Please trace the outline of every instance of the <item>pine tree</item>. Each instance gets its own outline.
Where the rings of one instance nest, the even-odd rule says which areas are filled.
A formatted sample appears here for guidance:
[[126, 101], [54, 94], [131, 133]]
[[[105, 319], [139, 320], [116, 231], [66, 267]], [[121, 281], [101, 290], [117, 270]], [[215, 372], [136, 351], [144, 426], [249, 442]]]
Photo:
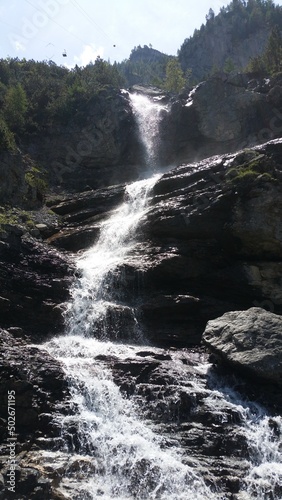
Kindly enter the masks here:
[[185, 85], [185, 78], [179, 62], [175, 59], [172, 59], [167, 63], [166, 70], [165, 89], [171, 92], [179, 93], [183, 88]]
[[263, 57], [264, 57], [265, 66], [270, 73], [275, 73], [281, 71], [282, 67], [282, 41], [281, 32], [277, 26], [272, 29], [266, 49]]
[[24, 124], [24, 117], [27, 110], [28, 104], [26, 94], [23, 88], [19, 82], [14, 86], [8, 88], [5, 98], [4, 103], [4, 117], [8, 124], [11, 129], [16, 131], [21, 129]]

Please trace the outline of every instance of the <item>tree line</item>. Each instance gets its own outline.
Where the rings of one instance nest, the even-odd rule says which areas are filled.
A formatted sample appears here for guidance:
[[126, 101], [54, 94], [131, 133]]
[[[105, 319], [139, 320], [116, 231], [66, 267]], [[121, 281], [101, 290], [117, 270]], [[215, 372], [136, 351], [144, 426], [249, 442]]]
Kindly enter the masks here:
[[40, 133], [55, 124], [66, 124], [70, 118], [83, 121], [85, 115], [89, 106], [108, 86], [118, 89], [124, 85], [124, 79], [114, 66], [99, 58], [94, 62], [83, 68], [77, 66], [71, 70], [57, 65], [51, 61], [36, 62], [32, 60], [20, 60], [16, 58], [0, 59], [0, 149], [14, 149], [16, 144], [28, 139], [31, 135]]

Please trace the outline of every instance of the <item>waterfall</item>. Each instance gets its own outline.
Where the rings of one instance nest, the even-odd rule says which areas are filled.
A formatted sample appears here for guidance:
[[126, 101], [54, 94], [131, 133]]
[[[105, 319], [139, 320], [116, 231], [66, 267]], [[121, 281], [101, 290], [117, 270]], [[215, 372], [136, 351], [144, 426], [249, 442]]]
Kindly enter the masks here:
[[143, 143], [145, 151], [145, 160], [144, 171], [147, 167], [151, 171], [160, 167], [159, 162], [159, 156], [160, 138], [159, 129], [160, 121], [163, 115], [169, 108], [165, 105], [160, 105], [159, 101], [150, 100], [147, 96], [140, 94], [131, 94], [130, 97], [134, 114], [135, 114], [140, 133], [140, 137]]
[[[164, 449], [162, 437], [144, 420], [140, 419], [140, 410], [134, 402], [122, 396], [110, 372], [100, 360], [106, 357], [115, 357], [119, 360], [134, 356], [138, 358], [137, 348], [133, 346], [124, 346], [108, 342], [102, 342], [95, 339], [65, 336], [67, 337], [52, 340], [48, 345], [48, 350], [64, 363], [69, 377], [73, 401], [76, 410], [74, 415], [58, 418], [65, 444], [65, 452], [76, 455], [82, 463], [80, 473], [73, 478], [71, 468], [66, 470], [65, 486], [81, 494], [71, 498], [94, 499], [101, 497], [107, 500], [116, 499], [120, 500], [129, 499], [196, 500], [214, 499], [219, 498], [211, 492], [195, 469], [182, 463], [180, 450], [176, 448]], [[74, 428], [77, 438], [73, 438]]]
[[[121, 361], [132, 360], [136, 363], [142, 359], [140, 344], [145, 341], [139, 329], [134, 310], [115, 289], [123, 266], [131, 256], [136, 244], [136, 233], [142, 219], [146, 214], [151, 191], [158, 178], [157, 174], [149, 178], [126, 186], [124, 201], [101, 226], [100, 235], [96, 243], [77, 258], [78, 277], [71, 291], [71, 299], [66, 310], [66, 334], [42, 345], [50, 354], [63, 363], [69, 383], [72, 410], [69, 415], [57, 414], [55, 418], [64, 444], [60, 450], [46, 453], [45, 460], [51, 460], [51, 456], [63, 462], [64, 475], [60, 484], [60, 491], [68, 498], [76, 500], [116, 499], [173, 500], [225, 500], [225, 495], [205, 483], [200, 462], [195, 455], [189, 462], [177, 439], [168, 445], [157, 424], [146, 418], [137, 397], [127, 398], [115, 383], [112, 366]], [[276, 498], [264, 495], [280, 477], [278, 444], [271, 431], [267, 415], [260, 414], [259, 423], [234, 393], [231, 399], [227, 391], [219, 387], [207, 388], [204, 384], [209, 368], [206, 363], [195, 364], [195, 374], [187, 383], [189, 359], [186, 364], [179, 359], [177, 352], [171, 351], [171, 364], [176, 378], [175, 397], [177, 403], [178, 391], [201, 394], [209, 411], [220, 414], [220, 418], [226, 418], [222, 408], [231, 407], [241, 414], [241, 426], [250, 446], [249, 471], [240, 498]], [[141, 95], [132, 95], [131, 100], [139, 125], [146, 151], [146, 163], [144, 170], [157, 167], [158, 122], [165, 108]], [[153, 349], [160, 357], [164, 351]], [[126, 337], [128, 344], [122, 343]]]
[[[134, 234], [139, 221], [146, 211], [148, 195], [158, 176], [158, 174], [146, 180], [138, 181], [128, 186], [126, 192], [126, 200], [102, 226], [100, 236], [96, 244], [82, 255], [78, 260], [77, 265], [82, 274], [72, 289], [72, 299], [69, 304], [67, 315], [68, 335], [53, 340], [45, 346], [51, 354], [62, 361], [68, 374], [75, 414], [68, 417], [58, 417], [65, 443], [65, 448], [68, 453], [75, 453], [84, 458], [79, 486], [75, 480], [72, 487], [81, 493], [80, 498], [95, 499], [102, 495], [106, 499], [146, 499], [181, 500], [215, 498], [210, 491], [199, 474], [189, 466], [182, 463], [177, 449], [163, 450], [162, 439], [139, 415], [138, 407], [131, 401], [124, 398], [113, 380], [111, 372], [105, 365], [99, 361], [99, 357], [126, 357], [134, 352], [134, 347], [109, 342], [111, 325], [108, 320], [109, 312], [119, 306], [111, 297], [111, 287], [114, 272], [126, 259], [135, 246]], [[75, 428], [76, 444], [70, 437], [72, 428]], [[131, 343], [135, 340], [134, 328], [131, 337]]]
[[134, 237], [138, 222], [145, 213], [149, 192], [159, 177], [156, 173], [152, 178], [139, 181], [127, 186], [125, 202], [121, 205], [109, 219], [102, 223], [99, 239], [96, 244], [84, 253], [77, 261], [78, 269], [83, 273], [71, 291], [72, 300], [69, 304], [67, 312], [67, 323], [70, 334], [91, 335], [101, 338], [108, 338], [112, 336], [110, 330], [114, 332], [115, 339], [119, 336], [117, 322], [121, 319], [121, 330], [124, 326], [121, 315], [125, 314], [126, 321], [132, 325], [130, 337], [132, 342], [138, 334], [138, 326], [134, 314], [134, 310], [123, 304], [121, 296], [114, 300], [113, 295], [114, 282], [118, 279], [118, 271], [134, 247]]

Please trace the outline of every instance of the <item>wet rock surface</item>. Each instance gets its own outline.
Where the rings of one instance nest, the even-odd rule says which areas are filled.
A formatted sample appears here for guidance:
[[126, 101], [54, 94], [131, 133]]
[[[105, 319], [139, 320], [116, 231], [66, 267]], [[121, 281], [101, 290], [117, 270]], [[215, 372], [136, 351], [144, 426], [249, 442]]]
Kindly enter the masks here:
[[[281, 204], [281, 186], [282, 166], [281, 162], [282, 142], [278, 139], [252, 149], [243, 150], [236, 154], [217, 156], [194, 164], [182, 165], [162, 175], [156, 184], [150, 202], [150, 207], [138, 231], [138, 241], [126, 263], [114, 272], [112, 292], [118, 300], [135, 308], [137, 318], [149, 339], [160, 345], [195, 345], [199, 343], [207, 321], [220, 316], [227, 311], [247, 309], [254, 306], [261, 306], [278, 314], [282, 313], [281, 276], [282, 269]], [[54, 211], [63, 214], [60, 230], [49, 238], [49, 243], [72, 251], [90, 246], [97, 239], [101, 222], [125, 195], [123, 185], [76, 196], [52, 205]]]
[[[169, 350], [164, 351], [145, 348], [135, 354], [138, 359], [126, 359], [122, 361], [110, 361], [115, 382], [119, 385], [125, 394], [138, 404], [144, 418], [148, 421], [153, 421], [157, 431], [163, 436], [163, 446], [169, 448], [180, 444], [183, 451], [183, 462], [201, 471], [208, 485], [212, 477], [213, 488], [230, 494], [238, 492], [240, 481], [244, 476], [248, 467], [246, 460], [246, 453], [247, 445], [246, 438], [240, 428], [242, 417], [235, 407], [231, 408], [221, 395], [217, 395], [223, 405], [217, 414], [212, 406], [218, 403], [209, 401], [214, 375], [209, 371], [207, 363], [207, 353], [199, 351], [184, 349], [177, 352]], [[220, 473], [225, 466], [226, 474]]]
[[94, 242], [99, 232], [100, 222], [108, 217], [111, 211], [122, 203], [125, 193], [125, 185], [118, 185], [96, 190], [92, 190], [59, 200], [50, 198], [47, 203], [53, 211], [61, 217], [61, 227], [59, 231], [53, 234], [47, 241], [53, 245], [68, 250], [77, 251], [91, 246]]
[[[281, 253], [282, 249], [281, 226], [281, 165], [280, 161], [281, 141], [277, 141], [251, 150], [246, 150], [234, 155], [215, 157], [197, 164], [180, 166], [163, 175], [156, 184], [150, 210], [144, 220], [143, 229], [145, 242], [135, 249], [136, 255], [132, 259], [132, 265], [139, 271], [144, 291], [148, 294], [141, 308], [143, 321], [149, 335], [155, 328], [167, 332], [169, 328], [177, 334], [173, 341], [198, 343], [202, 332], [203, 324], [229, 310], [244, 309], [254, 306], [262, 306], [281, 315]], [[170, 297], [171, 324], [169, 321], [169, 307], [163, 312], [158, 303], [168, 301], [161, 297]], [[183, 311], [185, 318], [181, 323], [186, 331], [177, 333], [177, 320], [174, 314], [180, 318]], [[176, 294], [189, 300], [174, 299]], [[167, 342], [172, 341], [168, 333]], [[155, 342], [158, 338], [152, 333]]]
[[[257, 369], [256, 360], [244, 359], [247, 350], [243, 342], [251, 340], [237, 315], [242, 314], [248, 325], [248, 309], [254, 305], [269, 308], [278, 314], [282, 314], [281, 277], [282, 238], [281, 227], [281, 139], [232, 155], [217, 156], [194, 164], [183, 165], [163, 175], [155, 186], [147, 213], [138, 232], [138, 241], [125, 265], [115, 271], [112, 282], [112, 296], [121, 300], [109, 319], [113, 339], [128, 339], [137, 319], [151, 347], [135, 346], [130, 356], [102, 355], [93, 358], [93, 371], [99, 364], [110, 369], [114, 380], [125, 397], [133, 401], [140, 416], [163, 436], [162, 446], [166, 449], [178, 444], [183, 451], [182, 461], [199, 471], [213, 490], [223, 492], [219, 498], [241, 499], [245, 486], [244, 479], [256, 462], [253, 452], [254, 446], [243, 430], [244, 415], [226, 388], [218, 385], [218, 371], [207, 365], [207, 353], [199, 346], [207, 321], [215, 320], [215, 336], [210, 343], [217, 341], [216, 332], [222, 329], [222, 319], [214, 319], [227, 312], [229, 343], [225, 343], [221, 350], [227, 349], [230, 365], [235, 363], [231, 319], [237, 320], [242, 351], [240, 365], [246, 364], [251, 372]], [[79, 426], [74, 416], [67, 427], [67, 438], [62, 443], [61, 426], [55, 418], [57, 414], [72, 415], [76, 406], [70, 404], [66, 377], [61, 365], [46, 352], [28, 344], [28, 337], [38, 341], [62, 331], [64, 307], [75, 270], [72, 253], [92, 245], [99, 232], [101, 223], [125, 197], [123, 184], [52, 201], [49, 206], [61, 217], [59, 226], [50, 232], [41, 227], [43, 241], [28, 236], [20, 227], [6, 225], [0, 243], [1, 324], [9, 331], [0, 331], [1, 351], [1, 434], [3, 438], [4, 480], [0, 479], [0, 498], [6, 500], [7, 446], [7, 389], [16, 391], [18, 465], [15, 472], [20, 495], [9, 496], [18, 500], [40, 499], [53, 500], [74, 498], [76, 475], [103, 474], [95, 455], [79, 454]], [[263, 419], [255, 404], [263, 401], [268, 407], [270, 418], [267, 424], [274, 440], [279, 438], [280, 428], [275, 418], [282, 410], [276, 394], [261, 386], [256, 389], [240, 380], [235, 382], [235, 389], [251, 400], [252, 410], [259, 422]], [[281, 360], [278, 353], [272, 360], [265, 353], [266, 324], [279, 324], [280, 318], [270, 321], [267, 313], [261, 311], [260, 377], [277, 382]], [[281, 496], [281, 488], [278, 483], [274, 495]], [[154, 344], [165, 346], [165, 350], [154, 348]], [[128, 331], [124, 329], [123, 317], [127, 321]], [[274, 370], [272, 364], [276, 358], [278, 369]], [[142, 472], [146, 464], [137, 464]], [[228, 313], [240, 308], [241, 313]]]
[[63, 254], [49, 246], [25, 233], [21, 228], [16, 226], [5, 225], [0, 244], [0, 278], [1, 290], [0, 294], [1, 326], [6, 327], [20, 327], [28, 335], [32, 335], [34, 339], [40, 339], [49, 334], [54, 334], [62, 329], [63, 325], [62, 315], [65, 301], [69, 298], [69, 289], [73, 278], [74, 268], [71, 257]]

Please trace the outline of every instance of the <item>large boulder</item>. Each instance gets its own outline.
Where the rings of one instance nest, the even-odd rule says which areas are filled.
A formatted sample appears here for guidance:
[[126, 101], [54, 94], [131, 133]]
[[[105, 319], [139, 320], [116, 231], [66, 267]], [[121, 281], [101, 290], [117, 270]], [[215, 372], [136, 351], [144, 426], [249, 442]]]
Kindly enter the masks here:
[[260, 308], [255, 307], [245, 311], [234, 311], [225, 313], [222, 317], [209, 321], [205, 330], [203, 337], [204, 342], [220, 361], [231, 365], [240, 371], [260, 379], [282, 385], [282, 317]]

